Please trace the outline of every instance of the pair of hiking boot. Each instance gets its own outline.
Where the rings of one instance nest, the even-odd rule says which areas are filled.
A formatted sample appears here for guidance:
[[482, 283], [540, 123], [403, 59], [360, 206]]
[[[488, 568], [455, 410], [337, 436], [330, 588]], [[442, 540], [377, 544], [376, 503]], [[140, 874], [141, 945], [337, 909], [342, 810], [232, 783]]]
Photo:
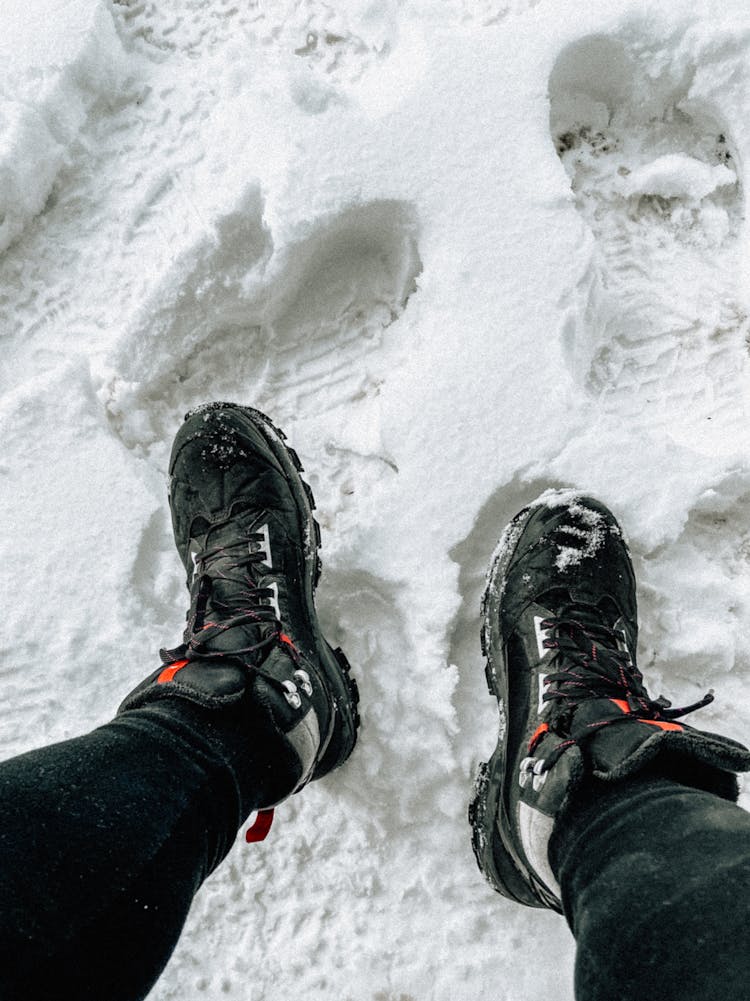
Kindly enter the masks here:
[[[561, 910], [558, 887], [546, 856], [554, 821], [575, 789], [586, 779], [615, 782], [660, 761], [680, 780], [707, 788], [731, 800], [737, 797], [736, 771], [750, 769], [750, 752], [730, 739], [689, 727], [675, 720], [711, 701], [711, 693], [695, 705], [674, 710], [664, 698], [652, 699], [636, 666], [637, 616], [633, 570], [622, 532], [604, 505], [573, 492], [549, 492], [515, 517], [504, 533], [492, 563], [483, 604], [482, 640], [488, 686], [501, 709], [501, 728], [495, 752], [479, 774], [469, 814], [477, 863], [495, 890], [521, 903]], [[176, 544], [186, 570], [191, 599], [182, 645], [162, 652], [163, 665], [126, 697], [120, 713], [166, 698], [182, 698], [215, 712], [249, 698], [271, 725], [294, 768], [293, 791], [337, 768], [350, 756], [357, 738], [359, 694], [345, 656], [326, 642], [315, 611], [314, 594], [320, 571], [318, 526], [313, 515], [314, 501], [297, 456], [268, 418], [255, 409], [214, 402], [189, 413], [176, 437], [171, 455], [169, 499]], [[269, 802], [258, 829], [265, 833], [275, 804]]]

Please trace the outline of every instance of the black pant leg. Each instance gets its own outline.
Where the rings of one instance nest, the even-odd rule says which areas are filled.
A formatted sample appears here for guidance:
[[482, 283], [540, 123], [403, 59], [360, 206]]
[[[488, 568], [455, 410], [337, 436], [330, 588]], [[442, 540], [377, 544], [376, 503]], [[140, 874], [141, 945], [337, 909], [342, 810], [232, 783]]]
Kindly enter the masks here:
[[252, 810], [277, 799], [289, 777], [289, 763], [278, 755], [278, 742], [251, 707], [239, 706], [216, 713], [173, 698], [128, 713], [84, 736], [29, 752], [0, 764], [0, 1000], [62, 997], [114, 1001], [144, 998], [173, 951], [197, 888], [229, 851], [239, 826]]
[[560, 883], [565, 914], [576, 940], [576, 1001], [710, 1001], [729, 996], [735, 1001], [750, 1001], [750, 814], [718, 796], [662, 778], [638, 778], [614, 784], [591, 782], [557, 821], [550, 848], [550, 861]]

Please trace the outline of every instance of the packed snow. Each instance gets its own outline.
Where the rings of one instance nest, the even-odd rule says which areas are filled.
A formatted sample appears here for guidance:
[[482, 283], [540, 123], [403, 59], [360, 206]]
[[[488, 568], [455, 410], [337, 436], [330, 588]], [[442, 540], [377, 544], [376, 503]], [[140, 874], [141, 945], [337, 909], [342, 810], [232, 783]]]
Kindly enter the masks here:
[[695, 158], [680, 154], [666, 154], [639, 168], [626, 177], [623, 186], [623, 193], [628, 197], [645, 195], [660, 196], [664, 199], [680, 199], [686, 202], [702, 200], [722, 186], [736, 185], [738, 181], [737, 174], [722, 163], [711, 165]]
[[166, 459], [183, 412], [206, 399], [232, 399], [267, 411], [300, 454], [315, 493], [323, 534], [320, 610], [331, 639], [346, 650], [361, 688], [363, 721], [359, 745], [347, 766], [281, 807], [267, 842], [236, 847], [197, 896], [184, 935], [152, 998], [416, 1001], [571, 999], [574, 942], [562, 918], [502, 900], [484, 881], [473, 860], [466, 811], [476, 767], [494, 748], [498, 718], [485, 686], [479, 643], [479, 598], [496, 540], [518, 508], [553, 486], [591, 492], [613, 507], [629, 539], [640, 585], [640, 663], [651, 691], [687, 703], [714, 687], [717, 699], [690, 722], [749, 739], [750, 475], [746, 164], [750, 161], [750, 17], [741, 1], [676, 0], [657, 13], [645, 0], [611, 0], [587, 6], [568, 0], [127, 0], [5, 0], [0, 17], [0, 312], [3, 344], [0, 380], [5, 580], [2, 752], [6, 755], [84, 732], [110, 718], [123, 695], [157, 665], [157, 649], [178, 642], [188, 600], [166, 510]]

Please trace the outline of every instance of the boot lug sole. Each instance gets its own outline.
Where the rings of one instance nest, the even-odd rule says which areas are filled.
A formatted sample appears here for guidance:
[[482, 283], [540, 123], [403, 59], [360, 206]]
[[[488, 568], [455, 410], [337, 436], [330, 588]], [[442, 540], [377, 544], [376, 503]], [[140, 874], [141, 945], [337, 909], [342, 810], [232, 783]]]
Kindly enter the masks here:
[[[505, 706], [507, 698], [507, 667], [504, 661], [497, 666], [492, 659], [492, 630], [499, 625], [499, 608], [502, 600], [504, 578], [528, 522], [538, 508], [535, 504], [518, 513], [510, 526], [516, 530], [515, 543], [510, 543], [497, 554], [490, 568], [486, 587], [481, 600], [482, 623], [480, 637], [482, 653], [485, 658], [485, 678], [489, 694], [497, 701], [501, 724], [496, 747], [489, 761], [480, 763], [476, 775], [473, 796], [467, 813], [472, 831], [472, 846], [479, 869], [493, 889], [507, 897], [530, 906], [544, 908], [548, 906], [535, 897], [530, 888], [525, 894], [521, 886], [518, 893], [513, 893], [508, 884], [509, 875], [530, 886], [536, 885], [533, 875], [503, 837], [496, 822], [503, 785], [507, 780], [507, 726], [505, 720]], [[505, 879], [500, 871], [498, 857], [504, 858], [505, 866]]]

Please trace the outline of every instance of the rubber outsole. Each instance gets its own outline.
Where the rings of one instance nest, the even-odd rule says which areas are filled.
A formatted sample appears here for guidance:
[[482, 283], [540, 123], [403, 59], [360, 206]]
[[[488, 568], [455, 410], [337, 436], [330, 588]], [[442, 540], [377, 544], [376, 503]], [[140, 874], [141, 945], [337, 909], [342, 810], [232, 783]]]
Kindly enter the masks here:
[[532, 504], [516, 515], [503, 535], [490, 568], [480, 610], [482, 625], [480, 635], [481, 648], [485, 661], [485, 678], [489, 694], [497, 701], [500, 714], [500, 726], [496, 748], [489, 760], [479, 764], [468, 812], [473, 851], [479, 868], [488, 882], [498, 893], [529, 906], [547, 907], [530, 888], [531, 875], [503, 839], [496, 823], [506, 771], [507, 752], [504, 708], [507, 687], [504, 664], [495, 664], [492, 651], [501, 647], [500, 637], [492, 637], [492, 629], [499, 626], [499, 606], [502, 598], [504, 578], [522, 534], [536, 507]]

